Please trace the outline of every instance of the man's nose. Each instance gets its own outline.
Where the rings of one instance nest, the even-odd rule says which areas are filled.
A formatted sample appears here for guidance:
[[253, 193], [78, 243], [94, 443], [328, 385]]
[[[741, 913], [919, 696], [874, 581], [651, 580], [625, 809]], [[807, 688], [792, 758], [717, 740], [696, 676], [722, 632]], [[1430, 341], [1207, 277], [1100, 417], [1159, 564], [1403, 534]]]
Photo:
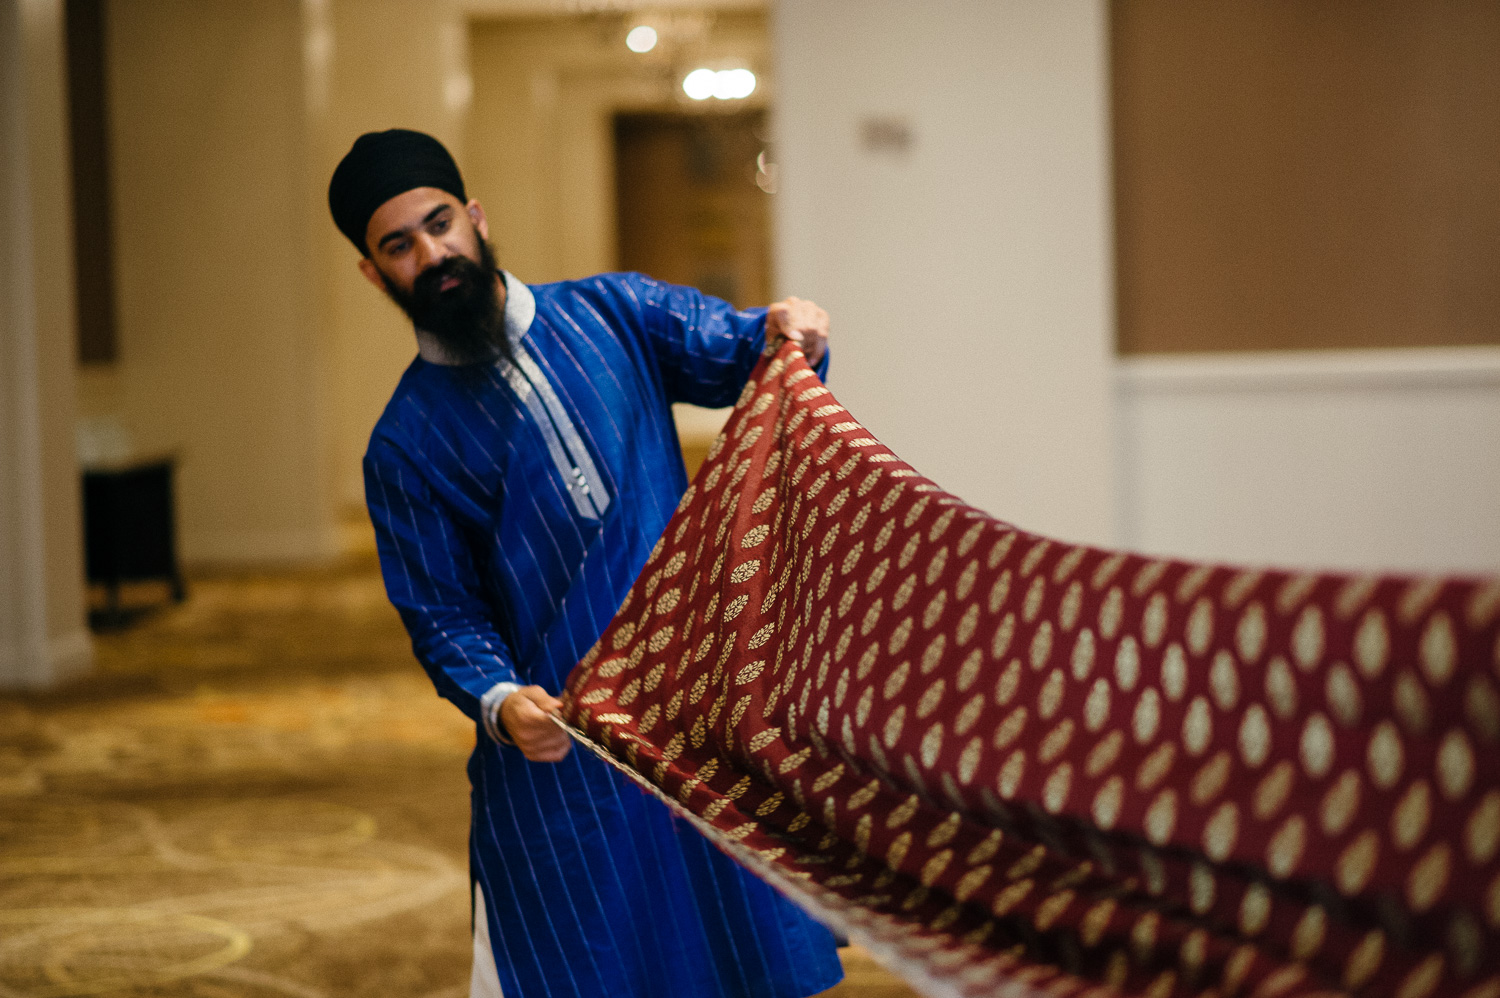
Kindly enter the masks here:
[[450, 254], [445, 246], [425, 232], [416, 235], [414, 246], [419, 272], [444, 261]]

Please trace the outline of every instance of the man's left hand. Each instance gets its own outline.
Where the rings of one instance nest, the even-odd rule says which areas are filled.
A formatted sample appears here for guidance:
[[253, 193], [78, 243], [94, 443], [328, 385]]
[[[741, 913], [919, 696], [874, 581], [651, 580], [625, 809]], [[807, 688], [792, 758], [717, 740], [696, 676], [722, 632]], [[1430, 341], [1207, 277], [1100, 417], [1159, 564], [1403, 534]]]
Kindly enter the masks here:
[[826, 311], [812, 302], [794, 297], [789, 298], [768, 306], [766, 322], [766, 337], [769, 342], [782, 335], [800, 345], [810, 365], [816, 367], [822, 360], [827, 348], [826, 342], [829, 330], [829, 318]]
[[500, 709], [500, 721], [511, 739], [528, 760], [535, 762], [557, 762], [566, 757], [571, 747], [571, 738], [553, 722], [552, 715], [562, 707], [562, 702], [549, 694], [539, 685], [530, 685], [518, 689], [503, 700]]

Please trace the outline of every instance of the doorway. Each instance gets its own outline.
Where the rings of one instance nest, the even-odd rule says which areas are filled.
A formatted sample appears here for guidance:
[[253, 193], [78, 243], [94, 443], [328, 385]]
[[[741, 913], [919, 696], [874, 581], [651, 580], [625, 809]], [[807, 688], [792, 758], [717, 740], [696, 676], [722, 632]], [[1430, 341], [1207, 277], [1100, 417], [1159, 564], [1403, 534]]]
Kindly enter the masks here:
[[662, 113], [620, 113], [614, 119], [618, 262], [621, 269], [639, 271], [663, 281], [694, 286], [741, 308], [768, 303], [770, 291], [769, 194], [772, 190], [763, 110], [716, 114]]

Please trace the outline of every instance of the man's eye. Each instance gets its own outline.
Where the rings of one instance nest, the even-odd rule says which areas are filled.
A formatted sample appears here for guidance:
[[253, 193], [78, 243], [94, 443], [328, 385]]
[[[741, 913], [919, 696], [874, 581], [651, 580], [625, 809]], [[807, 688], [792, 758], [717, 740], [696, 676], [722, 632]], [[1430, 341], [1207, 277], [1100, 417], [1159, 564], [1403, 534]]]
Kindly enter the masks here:
[[434, 221], [432, 225], [431, 230], [435, 235], [446, 231], [450, 224], [450, 220], [446, 218], [442, 218]]

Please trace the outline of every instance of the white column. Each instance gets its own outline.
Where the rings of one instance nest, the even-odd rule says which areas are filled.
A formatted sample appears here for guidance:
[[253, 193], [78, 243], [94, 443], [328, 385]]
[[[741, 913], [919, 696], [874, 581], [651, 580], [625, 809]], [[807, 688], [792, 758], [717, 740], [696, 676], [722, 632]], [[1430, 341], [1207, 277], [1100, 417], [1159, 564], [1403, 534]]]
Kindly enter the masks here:
[[834, 318], [831, 387], [857, 417], [919, 471], [986, 511], [1029, 529], [1074, 540], [1109, 543], [1115, 536], [1112, 424], [1113, 303], [1107, 3], [1100, 0], [944, 0], [919, 5], [898, 0], [798, 0], [772, 6], [777, 80], [775, 135], [782, 182], [776, 209], [779, 292], [815, 298]]
[[85, 623], [78, 469], [73, 449], [75, 326], [63, 37], [61, 0], [0, 0], [0, 688], [42, 688], [87, 669], [93, 655]]

